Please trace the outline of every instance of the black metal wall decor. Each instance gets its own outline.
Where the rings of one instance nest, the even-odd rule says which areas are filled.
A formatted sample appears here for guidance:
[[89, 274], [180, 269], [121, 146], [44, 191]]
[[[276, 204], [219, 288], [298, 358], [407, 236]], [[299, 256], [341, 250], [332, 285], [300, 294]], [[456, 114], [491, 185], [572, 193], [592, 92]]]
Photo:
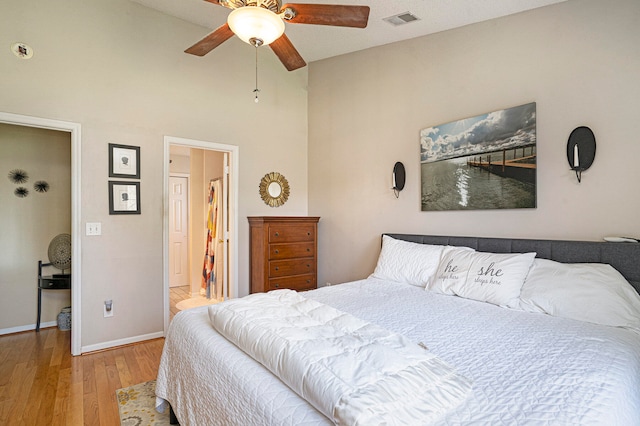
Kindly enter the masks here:
[[26, 188], [22, 187], [19, 187], [14, 190], [15, 197], [16, 196], [20, 198], [24, 198], [28, 196], [29, 192], [30, 191]]
[[405, 168], [402, 162], [396, 162], [394, 166], [392, 177], [392, 182], [393, 186], [392, 189], [396, 197], [399, 198], [399, 192], [404, 188], [406, 179], [406, 173]]
[[27, 172], [21, 169], [14, 169], [9, 172], [8, 176], [11, 182], [16, 183], [14, 184], [19, 184], [27, 182], [29, 177]]
[[43, 193], [47, 192], [49, 189], [49, 184], [45, 181], [38, 181], [34, 183], [34, 190], [38, 192]]
[[[17, 185], [26, 183], [29, 179], [29, 175], [25, 170], [19, 169], [15, 169], [8, 172], [8, 177], [11, 182]], [[36, 192], [43, 193], [48, 192], [50, 185], [45, 181], [39, 180], [34, 183], [33, 187]], [[20, 198], [26, 198], [29, 194], [29, 190], [22, 185], [14, 190], [14, 195]]]
[[583, 126], [575, 128], [571, 133], [567, 145], [567, 159], [571, 168], [576, 174], [579, 184], [581, 181], [581, 173], [589, 168], [592, 164], [594, 160], [596, 151], [596, 144], [595, 135], [589, 127]]

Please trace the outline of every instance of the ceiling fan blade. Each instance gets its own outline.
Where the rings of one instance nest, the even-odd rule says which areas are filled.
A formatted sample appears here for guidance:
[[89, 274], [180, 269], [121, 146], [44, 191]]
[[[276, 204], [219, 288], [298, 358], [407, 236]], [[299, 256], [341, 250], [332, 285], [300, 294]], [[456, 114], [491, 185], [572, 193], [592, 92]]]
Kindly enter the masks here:
[[226, 23], [195, 44], [187, 49], [185, 52], [191, 54], [199, 56], [203, 56], [233, 36], [234, 34], [228, 25]]
[[306, 62], [304, 60], [295, 48], [285, 33], [279, 38], [269, 45], [274, 52], [289, 72], [306, 66]]
[[203, 0], [205, 1], [222, 6], [230, 9], [234, 9], [235, 8], [234, 6], [236, 5], [230, 5], [228, 1], [230, 0]]
[[322, 25], [364, 28], [367, 26], [370, 8], [367, 6], [334, 5], [320, 4], [285, 4], [282, 8], [282, 10], [290, 9], [295, 12], [295, 16], [286, 22], [294, 23]]

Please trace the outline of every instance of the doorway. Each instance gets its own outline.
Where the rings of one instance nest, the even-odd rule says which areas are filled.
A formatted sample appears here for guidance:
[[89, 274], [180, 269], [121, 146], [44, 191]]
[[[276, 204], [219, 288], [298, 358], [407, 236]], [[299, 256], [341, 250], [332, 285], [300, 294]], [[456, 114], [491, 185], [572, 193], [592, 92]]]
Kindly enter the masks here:
[[68, 122], [0, 112], [0, 123], [22, 126], [54, 130], [70, 133], [71, 143], [71, 229], [72, 241], [71, 258], [78, 260], [71, 263], [71, 304], [73, 311], [71, 319], [71, 354], [75, 356], [82, 354], [81, 335], [81, 286], [78, 284], [82, 282], [81, 275], [81, 228], [80, 216], [81, 196], [80, 187], [81, 165], [80, 149], [81, 139], [81, 126], [77, 123]]
[[164, 284], [165, 334], [173, 312], [171, 299], [177, 292], [187, 297], [200, 297], [200, 291], [207, 234], [212, 210], [206, 199], [216, 199], [216, 208], [229, 214], [220, 214], [214, 228], [218, 231], [213, 240], [215, 247], [215, 284], [206, 296], [221, 300], [237, 296], [237, 197], [238, 185], [236, 175], [239, 163], [237, 146], [165, 136], [165, 227], [163, 247], [164, 267]]

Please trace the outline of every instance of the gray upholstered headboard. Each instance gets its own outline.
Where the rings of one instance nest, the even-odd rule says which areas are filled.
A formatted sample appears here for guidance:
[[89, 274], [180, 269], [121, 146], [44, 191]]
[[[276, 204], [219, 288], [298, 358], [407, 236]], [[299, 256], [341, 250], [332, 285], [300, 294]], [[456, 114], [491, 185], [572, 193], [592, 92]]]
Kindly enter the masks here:
[[640, 243], [619, 243], [549, 240], [490, 238], [447, 236], [396, 234], [387, 234], [396, 239], [425, 244], [437, 244], [442, 245], [465, 246], [484, 252], [507, 253], [536, 252], [538, 257], [565, 263], [603, 263], [610, 264], [620, 272], [633, 286], [640, 294]]

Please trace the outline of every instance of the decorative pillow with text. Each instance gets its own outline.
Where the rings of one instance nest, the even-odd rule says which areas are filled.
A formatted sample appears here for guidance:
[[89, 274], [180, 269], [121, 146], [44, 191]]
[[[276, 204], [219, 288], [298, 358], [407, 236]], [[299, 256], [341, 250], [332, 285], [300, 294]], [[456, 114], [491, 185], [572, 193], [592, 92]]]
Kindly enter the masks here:
[[443, 254], [436, 276], [428, 289], [443, 294], [453, 295], [503, 306], [515, 308], [519, 306], [519, 297], [521, 289], [537, 253], [507, 254], [491, 253], [462, 250], [451, 250]]
[[434, 278], [426, 288], [437, 293], [449, 295], [457, 295], [455, 289], [461, 286], [466, 282], [469, 270], [473, 261], [473, 256], [476, 252], [472, 249], [468, 249], [464, 247], [452, 247], [443, 253], [439, 266]]

